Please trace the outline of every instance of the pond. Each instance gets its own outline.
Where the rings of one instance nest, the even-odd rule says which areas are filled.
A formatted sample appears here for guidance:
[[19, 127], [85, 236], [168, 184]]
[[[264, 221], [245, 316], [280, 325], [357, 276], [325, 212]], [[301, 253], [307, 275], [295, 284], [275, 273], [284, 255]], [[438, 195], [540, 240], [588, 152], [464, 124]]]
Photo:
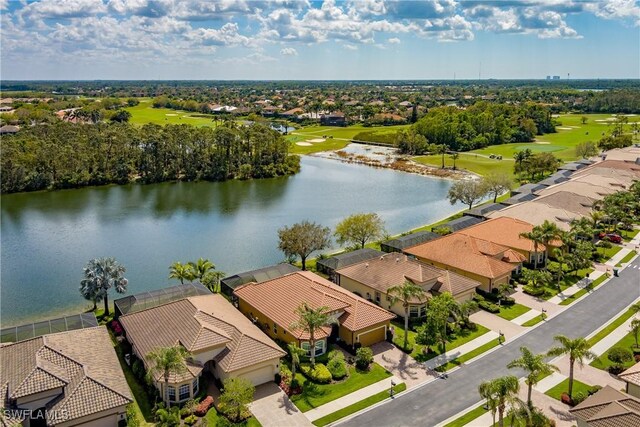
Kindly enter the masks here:
[[450, 205], [445, 197], [452, 181], [312, 157], [302, 157], [302, 171], [293, 177], [247, 181], [173, 183], [96, 187], [71, 190], [3, 195], [1, 199], [1, 265], [0, 314], [3, 327], [29, 320], [76, 312], [89, 305], [78, 293], [83, 267], [91, 257], [115, 256], [126, 268], [130, 294], [177, 284], [168, 280], [168, 266], [175, 261], [184, 262], [202, 257], [212, 260], [218, 269], [232, 274], [284, 261], [284, 256], [277, 248], [277, 228], [307, 219], [333, 228], [346, 215], [361, 212], [377, 212], [385, 221], [389, 234], [400, 233], [447, 216], [464, 207]]

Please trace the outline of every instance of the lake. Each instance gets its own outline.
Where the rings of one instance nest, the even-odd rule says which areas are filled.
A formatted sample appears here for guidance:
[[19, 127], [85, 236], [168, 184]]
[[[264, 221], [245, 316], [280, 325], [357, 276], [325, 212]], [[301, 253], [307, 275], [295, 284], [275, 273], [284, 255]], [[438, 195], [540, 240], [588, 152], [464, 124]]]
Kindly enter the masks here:
[[202, 257], [212, 260], [218, 269], [232, 274], [284, 261], [284, 256], [277, 248], [277, 228], [307, 219], [333, 228], [346, 215], [361, 212], [377, 212], [385, 221], [389, 234], [397, 234], [445, 217], [464, 207], [450, 205], [446, 198], [451, 181], [303, 155], [301, 172], [293, 177], [246, 181], [175, 183], [95, 187], [71, 190], [3, 195], [1, 199], [1, 258], [0, 320], [3, 327], [31, 320], [77, 311], [89, 305], [78, 293], [83, 267], [91, 257], [115, 256], [126, 267], [130, 293], [164, 287], [178, 282], [168, 280], [168, 266], [175, 261], [184, 262]]

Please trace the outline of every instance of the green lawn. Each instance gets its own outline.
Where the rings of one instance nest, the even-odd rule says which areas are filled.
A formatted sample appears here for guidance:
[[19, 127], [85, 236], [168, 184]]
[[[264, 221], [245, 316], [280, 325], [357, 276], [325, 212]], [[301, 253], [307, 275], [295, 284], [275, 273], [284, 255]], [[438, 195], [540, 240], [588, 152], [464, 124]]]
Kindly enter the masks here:
[[603, 261], [607, 261], [610, 259], [620, 251], [624, 247], [613, 244], [612, 247], [608, 248], [603, 248], [596, 246], [599, 255]]
[[140, 125], [151, 123], [163, 125], [166, 124], [188, 124], [198, 126], [216, 127], [217, 123], [214, 120], [215, 116], [196, 117], [205, 115], [195, 112], [189, 112], [163, 108], [153, 108], [151, 100], [142, 99], [137, 106], [125, 108], [131, 113], [130, 123]]
[[522, 324], [522, 326], [529, 327], [533, 326], [542, 321], [543, 321], [542, 314], [533, 318]]
[[634, 311], [629, 309], [618, 317], [612, 322], [592, 337], [588, 339], [588, 342], [591, 347], [608, 335], [626, 321], [634, 315]]
[[[594, 367], [599, 369], [606, 370], [614, 364], [607, 357], [611, 348], [617, 347], [621, 347], [633, 351], [635, 344], [635, 339], [632, 333], [630, 332], [626, 335], [598, 358], [598, 359], [591, 362], [590, 365]], [[632, 360], [625, 363], [624, 368], [626, 369], [634, 365], [636, 361]]]
[[435, 369], [440, 372], [445, 372], [458, 366], [478, 356], [495, 347], [499, 345], [497, 338], [494, 340], [492, 340], [477, 348], [470, 352], [466, 353], [455, 359], [454, 359], [443, 365], [442, 365]]
[[303, 394], [292, 396], [291, 400], [303, 413], [346, 395], [391, 376], [391, 374], [378, 364], [373, 363], [369, 372], [358, 371], [354, 366], [349, 366], [350, 375], [347, 379], [337, 383], [327, 384], [315, 384], [310, 381], [300, 373], [296, 373], [296, 377], [303, 386]]
[[635, 250], [627, 254], [620, 262], [616, 264], [616, 267], [620, 267], [624, 264], [628, 263], [637, 253]]
[[[310, 126], [295, 130], [287, 138], [291, 143], [290, 152], [296, 154], [309, 154], [318, 152], [340, 150], [349, 144], [351, 139], [360, 132], [371, 132], [377, 134], [383, 134], [394, 133], [408, 128], [410, 125], [403, 125], [376, 127], [365, 127], [362, 125], [352, 125], [354, 126], [340, 127]], [[306, 142], [312, 139], [328, 138], [323, 142], [310, 142], [311, 146], [298, 145], [297, 142]]]
[[[568, 305], [572, 303], [584, 295], [589, 292], [585, 287], [574, 294], [562, 301], [559, 305]], [[594, 289], [602, 283], [608, 278], [608, 274], [603, 274], [603, 275], [594, 280], [589, 288], [592, 290]]]
[[629, 241], [633, 239], [639, 232], [640, 234], [640, 229], [635, 229], [631, 230], [622, 230], [618, 231], [618, 232], [625, 241]]
[[[442, 353], [440, 348], [431, 347], [432, 352], [427, 355], [425, 355], [422, 351], [423, 346], [415, 344], [415, 340], [416, 332], [409, 330], [409, 335], [408, 337], [409, 345], [414, 348], [410, 356], [420, 362], [432, 359]], [[463, 331], [461, 334], [451, 341], [447, 343], [447, 351], [454, 349], [488, 332], [489, 330], [481, 325], [477, 325], [477, 331]], [[402, 346], [404, 342], [404, 327], [400, 322], [392, 321], [395, 328], [395, 336], [394, 343], [399, 346]]]
[[[516, 143], [490, 146], [485, 148], [471, 151], [467, 153], [461, 153], [460, 157], [456, 162], [456, 166], [482, 175], [492, 172], [503, 172], [511, 175], [513, 171], [513, 156], [515, 152], [528, 148], [533, 152], [551, 152], [557, 157], [564, 161], [576, 160], [575, 147], [578, 143], [599, 140], [603, 132], [608, 133], [609, 127], [606, 122], [599, 122], [595, 120], [605, 120], [613, 116], [605, 114], [585, 114], [588, 119], [586, 124], [581, 123], [582, 114], [565, 114], [556, 119], [562, 124], [556, 127], [557, 133], [541, 135], [536, 138], [537, 143]], [[426, 164], [437, 166], [441, 166], [441, 156], [421, 156], [414, 159], [417, 161]], [[503, 160], [490, 159], [486, 157], [492, 154], [503, 155]], [[445, 162], [448, 167], [452, 166], [452, 160], [446, 155]], [[640, 117], [630, 117], [629, 122], [640, 121]]]
[[[350, 415], [384, 400], [388, 399], [390, 395], [389, 391], [383, 391], [358, 402], [341, 409], [335, 412], [313, 421], [313, 424], [317, 426], [324, 426]], [[402, 383], [394, 386], [394, 393], [398, 393], [406, 390], [406, 384]]]
[[472, 421], [478, 418], [488, 412], [484, 407], [484, 404], [481, 405], [467, 413], [447, 424], [443, 427], [462, 427], [468, 424]]
[[500, 312], [496, 314], [502, 318], [508, 320], [512, 320], [527, 312], [531, 310], [530, 308], [520, 304], [516, 303], [510, 306], [500, 306]]
[[[563, 381], [554, 387], [548, 390], [545, 394], [557, 400], [560, 400], [562, 393], [567, 393], [568, 391], [569, 380], [568, 378]], [[573, 383], [573, 387], [572, 394], [575, 396], [578, 392], [582, 392], [586, 394], [591, 390], [591, 386], [574, 379]]]
[[552, 298], [557, 295], [557, 294], [574, 285], [580, 280], [586, 277], [595, 270], [592, 268], [588, 268], [586, 269], [582, 269], [570, 275], [565, 276], [562, 281], [559, 282], [560, 291], [558, 291], [558, 287], [556, 283], [547, 284], [545, 287], [547, 291], [542, 296], [543, 299], [548, 300]]

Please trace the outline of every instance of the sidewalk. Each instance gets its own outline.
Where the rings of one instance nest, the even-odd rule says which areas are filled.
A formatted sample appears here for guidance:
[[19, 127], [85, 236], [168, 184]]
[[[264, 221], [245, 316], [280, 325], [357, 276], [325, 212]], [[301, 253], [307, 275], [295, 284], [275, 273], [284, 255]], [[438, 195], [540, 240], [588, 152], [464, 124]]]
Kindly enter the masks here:
[[359, 402], [368, 397], [386, 390], [389, 391], [391, 387], [391, 381], [398, 385], [403, 382], [395, 376], [390, 377], [385, 379], [342, 397], [327, 403], [304, 413], [304, 414], [310, 421], [314, 421], [348, 406]]
[[502, 332], [504, 335], [507, 341], [527, 330], [527, 328], [516, 324], [513, 322], [502, 318], [496, 315], [483, 310], [481, 310], [470, 315], [470, 320], [483, 326], [497, 333]]
[[535, 310], [536, 309], [532, 309], [518, 317], [511, 320], [511, 322], [512, 322], [518, 325], [522, 325], [528, 321], [536, 317], [541, 314], [541, 311]]
[[631, 323], [635, 318], [635, 316], [632, 316], [623, 323], [617, 328], [594, 345], [590, 350], [599, 356], [606, 352], [610, 348], [614, 345], [630, 332], [629, 328]]
[[465, 344], [450, 350], [447, 350], [447, 352], [425, 362], [424, 365], [427, 370], [432, 370], [439, 366], [446, 364], [446, 363], [474, 350], [479, 347], [493, 340], [498, 340], [498, 332], [490, 331]]
[[577, 282], [577, 283], [561, 292], [547, 301], [551, 302], [549, 303], [559, 304], [566, 299], [571, 296], [583, 289], [590, 283], [592, 282], [604, 274], [606, 274], [603, 271], [595, 270], [588, 276], [589, 282], [588, 282], [583, 279]]
[[605, 262], [605, 265], [612, 266], [610, 267], [615, 267], [617, 263], [619, 263], [625, 256], [631, 252], [632, 252], [632, 250], [626, 247], [624, 247], [619, 251], [609, 260]]

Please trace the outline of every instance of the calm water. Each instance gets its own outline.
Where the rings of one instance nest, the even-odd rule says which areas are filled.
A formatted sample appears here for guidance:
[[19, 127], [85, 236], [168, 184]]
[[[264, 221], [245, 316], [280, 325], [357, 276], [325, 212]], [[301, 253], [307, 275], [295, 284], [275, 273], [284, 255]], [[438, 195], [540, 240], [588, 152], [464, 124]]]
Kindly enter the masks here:
[[302, 172], [293, 177], [264, 180], [115, 186], [60, 191], [6, 195], [1, 197], [1, 263], [0, 318], [3, 327], [35, 318], [45, 318], [65, 312], [75, 312], [89, 304], [79, 296], [78, 288], [85, 262], [92, 257], [114, 256], [126, 266], [130, 293], [168, 286], [168, 265], [177, 260], [184, 262], [202, 257], [211, 259], [219, 269], [231, 274], [276, 263], [285, 258], [277, 248], [277, 228], [307, 219], [332, 227], [347, 215], [358, 212], [376, 212], [385, 219], [389, 233], [399, 233], [443, 217], [462, 208], [448, 203], [445, 196], [451, 184], [447, 181], [383, 169], [377, 169], [320, 158], [302, 157]]

